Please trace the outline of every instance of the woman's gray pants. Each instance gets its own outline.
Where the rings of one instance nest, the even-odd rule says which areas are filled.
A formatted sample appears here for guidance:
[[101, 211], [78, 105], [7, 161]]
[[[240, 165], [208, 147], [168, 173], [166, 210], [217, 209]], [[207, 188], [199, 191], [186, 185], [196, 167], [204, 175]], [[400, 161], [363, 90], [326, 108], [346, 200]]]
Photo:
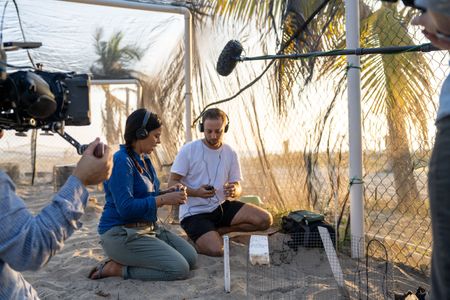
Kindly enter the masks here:
[[189, 270], [193, 268], [197, 259], [197, 254], [195, 249], [185, 240], [177, 235], [162, 227], [153, 228], [129, 228], [122, 226], [117, 226], [112, 228], [100, 236], [102, 246], [109, 258], [123, 265], [122, 274], [124, 279], [156, 280], [162, 281], [186, 279], [189, 274]]

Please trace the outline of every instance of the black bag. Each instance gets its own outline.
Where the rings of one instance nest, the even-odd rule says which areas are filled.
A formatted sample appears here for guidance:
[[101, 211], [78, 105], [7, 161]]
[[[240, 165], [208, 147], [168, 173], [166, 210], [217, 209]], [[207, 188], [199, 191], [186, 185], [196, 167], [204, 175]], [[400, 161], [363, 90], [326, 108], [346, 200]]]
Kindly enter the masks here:
[[335, 243], [335, 230], [330, 224], [325, 221], [323, 215], [304, 210], [290, 212], [287, 216], [282, 216], [282, 232], [290, 234], [291, 240], [287, 242], [287, 245], [294, 250], [297, 251], [299, 246], [310, 248], [323, 248], [323, 244], [318, 229], [319, 225], [327, 229], [329, 233], [334, 247]]

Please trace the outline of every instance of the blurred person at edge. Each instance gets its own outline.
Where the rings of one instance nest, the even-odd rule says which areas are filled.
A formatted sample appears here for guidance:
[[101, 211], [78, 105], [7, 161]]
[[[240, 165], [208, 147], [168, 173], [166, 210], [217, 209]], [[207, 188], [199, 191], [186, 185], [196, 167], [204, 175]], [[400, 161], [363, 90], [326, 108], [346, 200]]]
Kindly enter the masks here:
[[[81, 228], [81, 224], [78, 220], [82, 216], [89, 195], [86, 186], [100, 183], [110, 176], [112, 165], [112, 156], [109, 148], [105, 147], [104, 155], [100, 158], [94, 157], [94, 150], [99, 142], [98, 137], [84, 152], [72, 174], [53, 198], [51, 203], [46, 206], [35, 216], [27, 209], [23, 200], [16, 194], [15, 185], [5, 172], [0, 171], [0, 299], [39, 299], [37, 292], [22, 276], [21, 271], [32, 270], [37, 270], [46, 264], [54, 254], [62, 248], [66, 239], [77, 229]], [[4, 131], [0, 129], [0, 138], [4, 136]]]
[[[450, 122], [450, 75], [444, 81], [440, 94], [439, 105], [436, 120], [437, 131], [433, 150], [429, 165], [428, 183], [433, 241], [431, 275], [431, 298], [437, 300], [450, 299], [450, 258], [449, 254], [450, 242]], [[425, 37], [429, 39], [434, 46], [444, 50], [450, 50], [450, 0], [416, 0], [415, 5], [424, 9], [423, 13], [412, 20], [412, 24], [422, 26]]]

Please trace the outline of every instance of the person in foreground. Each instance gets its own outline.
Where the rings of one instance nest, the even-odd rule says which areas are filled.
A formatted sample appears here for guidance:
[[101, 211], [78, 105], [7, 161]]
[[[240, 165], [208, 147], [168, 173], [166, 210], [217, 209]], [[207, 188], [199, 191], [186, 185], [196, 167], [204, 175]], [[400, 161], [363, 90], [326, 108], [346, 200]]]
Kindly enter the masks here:
[[[28, 270], [37, 270], [46, 264], [56, 252], [63, 248], [64, 242], [75, 230], [81, 228], [81, 223], [77, 220], [82, 216], [88, 198], [87, 185], [97, 184], [108, 178], [112, 167], [110, 150], [106, 147], [103, 157], [98, 158], [94, 156], [94, 150], [99, 142], [98, 137], [84, 152], [72, 174], [61, 189], [57, 192], [52, 201], [35, 216], [28, 210], [23, 200], [15, 193], [15, 185], [6, 173], [0, 170], [0, 299], [39, 299], [37, 292], [32, 287], [23, 277], [20, 272]], [[5, 133], [0, 129], [0, 139]]]
[[180, 184], [186, 185], [188, 198], [186, 204], [181, 205], [179, 215], [181, 225], [195, 245], [198, 253], [213, 256], [223, 256], [223, 243], [221, 235], [235, 231], [245, 232], [266, 230], [272, 225], [272, 215], [262, 208], [235, 200], [240, 197], [242, 190], [240, 183], [242, 179], [239, 161], [237, 154], [231, 147], [223, 142], [224, 133], [228, 130], [229, 122], [227, 115], [219, 109], [214, 108], [204, 111], [200, 125], [200, 131], [204, 133], [204, 138], [188, 143], [182, 147], [173, 164], [169, 181], [169, 185]]
[[160, 142], [162, 127], [161, 122], [157, 115], [145, 109], [138, 109], [127, 118], [124, 136], [126, 144], [120, 146], [120, 150], [114, 154], [113, 160], [114, 164], [111, 177], [104, 184], [106, 202], [100, 221], [98, 229], [102, 246], [109, 259], [93, 269], [89, 275], [90, 279], [98, 279], [111, 276], [119, 276], [125, 279], [156, 280], [178, 280], [188, 278], [189, 270], [194, 267], [197, 257], [195, 250], [187, 241], [166, 229], [156, 224], [158, 208], [167, 205], [178, 205], [184, 203], [187, 196], [184, 188], [181, 184], [175, 185], [164, 191], [160, 191], [160, 183], [151, 161], [148, 156]]
[[[431, 279], [431, 298], [441, 300], [446, 299], [450, 299], [450, 257], [448, 253], [450, 245], [450, 138], [450, 76], [446, 77], [441, 90], [439, 105], [436, 120], [437, 131], [433, 150], [429, 165], [428, 183], [433, 241], [432, 254]], [[434, 46], [444, 50], [450, 50], [450, 0], [416, 0], [415, 5], [425, 9], [426, 11], [413, 19], [412, 24], [422, 26], [424, 35], [429, 39]]]

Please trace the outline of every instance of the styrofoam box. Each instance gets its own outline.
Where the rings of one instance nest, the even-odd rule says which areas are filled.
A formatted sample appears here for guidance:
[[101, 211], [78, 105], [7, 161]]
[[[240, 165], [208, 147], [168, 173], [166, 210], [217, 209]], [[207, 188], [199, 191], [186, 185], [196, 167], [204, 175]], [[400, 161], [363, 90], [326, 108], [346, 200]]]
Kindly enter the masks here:
[[268, 237], [264, 235], [251, 235], [249, 247], [249, 259], [251, 264], [253, 265], [257, 264], [262, 265], [266, 265], [270, 264], [269, 248], [268, 243]]

